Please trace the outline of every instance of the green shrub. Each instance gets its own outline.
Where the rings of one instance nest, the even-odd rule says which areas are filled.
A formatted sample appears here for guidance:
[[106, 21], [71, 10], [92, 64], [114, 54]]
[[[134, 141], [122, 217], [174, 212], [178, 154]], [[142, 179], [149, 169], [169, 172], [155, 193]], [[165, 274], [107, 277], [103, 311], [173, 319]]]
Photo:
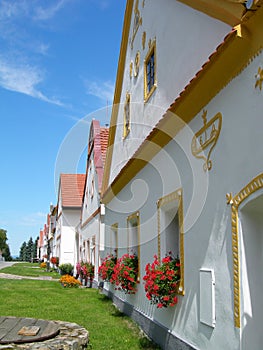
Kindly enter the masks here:
[[63, 275], [67, 275], [65, 274], [72, 275], [73, 275], [73, 265], [69, 263], [67, 263], [59, 265], [60, 274]]

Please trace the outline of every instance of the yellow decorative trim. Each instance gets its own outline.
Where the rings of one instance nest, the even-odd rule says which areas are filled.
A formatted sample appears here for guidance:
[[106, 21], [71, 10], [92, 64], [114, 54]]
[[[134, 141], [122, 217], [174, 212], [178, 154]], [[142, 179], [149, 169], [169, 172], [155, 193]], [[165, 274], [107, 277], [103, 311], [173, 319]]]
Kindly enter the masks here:
[[130, 64], [130, 68], [129, 73], [131, 79], [132, 77], [133, 67], [133, 63], [131, 60]]
[[[234, 300], [234, 317], [235, 327], [240, 328], [240, 263], [239, 240], [239, 234], [238, 227], [239, 225], [238, 210], [241, 203], [252, 194], [263, 187], [263, 172], [257, 176], [236, 195], [232, 198], [229, 194], [227, 195], [228, 201], [231, 205], [231, 213], [232, 235], [232, 252], [233, 266], [233, 270]], [[231, 198], [231, 201], [228, 200]]]
[[232, 193], [227, 193], [226, 196], [227, 204], [232, 204], [233, 202], [233, 198]]
[[180, 282], [178, 292], [183, 295], [185, 294], [184, 287], [184, 222], [183, 205], [183, 201], [182, 188], [179, 188], [179, 189], [161, 198], [157, 201], [157, 207], [158, 213], [157, 211], [158, 225], [158, 257], [160, 261], [161, 255], [161, 245], [160, 241], [161, 231], [161, 214], [160, 214], [162, 206], [171, 202], [176, 201], [178, 202], [178, 209], [179, 231], [179, 237], [180, 259]]
[[242, 16], [246, 13], [245, 2], [247, 1], [235, 0], [212, 0], [214, 1], [208, 0], [177, 0], [193, 8], [206, 14], [211, 17], [213, 17], [228, 24], [232, 26], [232, 27], [241, 22]]
[[[108, 148], [103, 180], [102, 195], [102, 200], [105, 204], [111, 201], [127, 184], [134, 176], [144, 168], [153, 157], [157, 154], [159, 149], [165, 147], [178, 133], [181, 129], [200, 113], [214, 97], [232, 81], [235, 77], [239, 75], [262, 50], [263, 46], [262, 26], [263, 16], [263, 5], [253, 14], [240, 26], [242, 30], [238, 31], [236, 27], [228, 34], [224, 41], [209, 58], [202, 68], [180, 94], [162, 117], [160, 115], [160, 121], [114, 180], [109, 184], [110, 173], [113, 151], [113, 146], [116, 130], [118, 111], [121, 93], [125, 63], [128, 36], [127, 29], [129, 28], [132, 11], [133, 0], [128, 0], [126, 9], [124, 29], [120, 54], [112, 114], [110, 127]], [[174, 123], [174, 116], [179, 117], [183, 123]], [[152, 144], [157, 144], [159, 147], [152, 147]], [[239, 57], [238, 61], [232, 58]]]
[[[118, 223], [115, 223], [111, 225], [111, 233], [114, 232], [116, 233], [116, 249], [115, 247], [116, 252], [116, 256], [118, 259]], [[112, 235], [110, 235], [110, 246], [112, 250], [113, 244], [112, 239]]]
[[130, 244], [129, 240], [130, 226], [129, 224], [134, 223], [136, 224], [138, 237], [137, 256], [138, 254], [138, 276], [137, 280], [140, 281], [140, 214], [138, 210], [137, 212], [136, 212], [132, 214], [127, 217], [127, 242], [128, 248], [130, 251], [129, 244]]
[[[153, 42], [150, 38], [149, 43], [149, 49], [144, 61], [144, 102], [146, 103], [152, 95], [155, 90], [157, 86], [157, 76], [156, 53], [156, 39], [153, 40]], [[152, 54], [154, 54], [154, 82], [150, 90], [151, 91], [148, 91], [147, 82], [147, 65]]]
[[135, 57], [134, 70], [134, 77], [138, 77], [137, 76], [139, 72], [140, 62], [140, 53], [138, 50]]
[[126, 138], [128, 135], [130, 131], [130, 94], [128, 93], [126, 93], [126, 98], [124, 106], [124, 114], [123, 131], [123, 138]]
[[146, 7], [145, 6], [145, 0], [143, 0], [142, 4], [142, 8]]
[[263, 76], [263, 69], [260, 67], [259, 66], [257, 74], [255, 76], [256, 79], [255, 88], [259, 87], [260, 90], [262, 90]]
[[120, 101], [123, 83], [123, 80], [125, 69], [126, 56], [131, 22], [132, 12], [134, 1], [132, 0], [127, 0], [124, 19], [121, 44], [118, 64], [116, 80], [112, 111], [110, 122], [109, 133], [108, 145], [107, 152], [104, 169], [103, 178], [102, 189], [101, 193], [103, 193], [107, 190], [109, 183], [110, 174], [112, 158], [113, 154], [113, 147], [117, 125], [117, 119], [119, 111]]
[[[195, 157], [200, 159], [204, 159], [205, 162], [203, 166], [204, 171], [211, 170], [212, 166], [212, 162], [210, 158], [211, 153], [216, 144], [221, 130], [222, 122], [222, 113], [217, 113], [207, 124], [207, 118], [206, 120], [207, 112], [205, 109], [202, 116], [203, 120], [203, 127], [193, 136], [191, 147], [192, 153]], [[204, 150], [208, 149], [208, 154], [206, 158]], [[209, 136], [208, 134], [209, 131]]]
[[145, 48], [146, 36], [146, 32], [144, 31], [142, 35], [142, 47], [144, 51]]
[[140, 14], [139, 7], [138, 9], [139, 1], [140, 0], [136, 0], [134, 11], [134, 18], [132, 34], [131, 39], [131, 49], [133, 49], [133, 43], [137, 32], [140, 25], [142, 25], [142, 18]]

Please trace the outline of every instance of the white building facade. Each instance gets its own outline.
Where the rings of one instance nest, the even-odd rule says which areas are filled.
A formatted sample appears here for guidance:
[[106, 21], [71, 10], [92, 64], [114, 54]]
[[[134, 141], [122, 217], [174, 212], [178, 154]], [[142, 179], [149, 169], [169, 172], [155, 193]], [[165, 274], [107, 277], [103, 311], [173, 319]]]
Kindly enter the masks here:
[[[263, 339], [261, 330], [263, 305], [260, 297], [263, 283], [261, 275], [262, 259], [262, 200], [263, 188], [262, 150], [263, 134], [261, 113], [263, 107], [262, 90], [263, 79], [262, 30], [263, 10], [262, 1], [255, 2], [248, 8], [236, 1], [231, 8], [228, 1], [214, 1], [213, 5], [199, 1], [127, 1], [115, 94], [104, 177], [102, 202], [106, 205], [105, 226], [105, 255], [113, 249], [118, 249], [118, 257], [136, 248], [139, 261], [139, 275], [137, 293], [131, 296], [115, 290], [113, 284], [105, 283], [105, 293], [112, 297], [119, 307], [133, 317], [156, 342], [166, 349], [172, 349], [179, 346], [183, 349], [260, 349]], [[159, 309], [146, 298], [143, 279], [146, 264], [151, 263], [155, 254], [161, 258], [170, 252], [179, 257], [181, 265], [178, 302], [175, 306]]]
[[79, 246], [80, 256], [80, 260], [84, 262], [91, 262], [94, 266], [94, 283], [98, 284], [98, 268], [100, 264], [100, 252], [104, 250], [104, 205], [101, 206], [100, 200], [102, 180], [106, 153], [108, 138], [108, 128], [100, 126], [99, 120], [92, 120], [88, 143], [88, 150], [86, 172], [80, 225], [78, 227], [79, 237], [80, 241]]
[[80, 220], [81, 210], [81, 205], [83, 194], [85, 174], [61, 174], [60, 178], [58, 196], [57, 213], [56, 232], [55, 237], [56, 241], [55, 246], [56, 249], [55, 256], [59, 257], [59, 264], [71, 263], [75, 267], [78, 260], [78, 237], [75, 229]]

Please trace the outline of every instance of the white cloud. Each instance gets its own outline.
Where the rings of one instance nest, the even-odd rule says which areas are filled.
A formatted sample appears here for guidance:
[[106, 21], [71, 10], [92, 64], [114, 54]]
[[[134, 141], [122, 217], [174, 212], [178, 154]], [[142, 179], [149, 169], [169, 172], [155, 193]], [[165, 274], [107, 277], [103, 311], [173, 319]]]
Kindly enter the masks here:
[[86, 80], [85, 83], [86, 88], [87, 90], [87, 94], [92, 95], [100, 99], [105, 102], [107, 101], [111, 103], [112, 103], [113, 99], [114, 89], [114, 85], [113, 83], [108, 81], [104, 82], [97, 82], [95, 81], [91, 82]]
[[45, 213], [39, 212], [35, 212], [37, 213], [32, 213], [26, 216], [22, 217], [20, 221], [20, 225], [25, 226], [34, 226], [38, 225], [39, 227], [43, 227], [46, 222], [47, 214]]
[[54, 17], [58, 11], [64, 7], [64, 5], [69, 1], [67, 0], [60, 0], [56, 2], [54, 2], [52, 6], [43, 8], [44, 7], [40, 6], [36, 7], [34, 16], [32, 17], [36, 20], [48, 20]]
[[48, 20], [54, 17], [65, 5], [69, 0], [62, 0], [52, 1], [50, 6], [43, 7], [43, 1], [39, 0], [2, 0], [0, 4], [0, 20], [8, 20], [25, 17], [31, 18], [35, 20]]
[[28, 7], [26, 1], [7, 1], [3, 0], [0, 5], [0, 18], [3, 22], [3, 20], [8, 20], [23, 15], [28, 12], [27, 11]]
[[42, 55], [46, 55], [48, 54], [49, 46], [48, 44], [41, 43], [37, 46], [35, 46], [35, 50], [36, 52], [41, 54]]
[[27, 65], [20, 66], [11, 64], [0, 58], [0, 86], [5, 89], [25, 94], [30, 96], [44, 101], [50, 103], [62, 106], [63, 105], [59, 100], [49, 98], [43, 94], [40, 90], [37, 89], [37, 85], [44, 80], [44, 75], [42, 71], [36, 67], [34, 67]]

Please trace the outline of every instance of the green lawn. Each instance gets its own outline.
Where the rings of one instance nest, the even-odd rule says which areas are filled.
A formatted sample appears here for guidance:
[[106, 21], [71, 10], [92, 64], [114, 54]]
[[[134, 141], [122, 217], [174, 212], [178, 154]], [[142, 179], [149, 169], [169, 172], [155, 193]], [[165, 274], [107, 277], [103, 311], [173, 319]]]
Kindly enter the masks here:
[[[105, 349], [123, 350], [152, 349], [160, 349], [143, 336], [138, 328], [132, 320], [121, 313], [113, 306], [111, 301], [103, 295], [96, 289], [82, 288], [63, 288], [58, 281], [34, 280], [14, 280], [0, 279], [0, 316], [32, 317], [36, 318], [74, 322], [84, 327], [89, 331], [90, 339], [89, 349], [100, 350]], [[5, 272], [18, 274], [17, 270], [23, 266], [17, 267], [17, 264], [12, 267], [0, 270], [0, 272]], [[29, 273], [30, 267], [24, 267], [25, 274]], [[32, 272], [35, 271], [34, 264], [30, 264]]]
[[58, 278], [60, 277], [58, 273], [54, 271], [47, 272], [45, 269], [41, 268], [39, 264], [37, 263], [33, 263], [21, 262], [13, 265], [0, 270], [0, 272], [7, 273], [9, 273], [17, 275], [34, 277], [49, 276], [53, 278]]

